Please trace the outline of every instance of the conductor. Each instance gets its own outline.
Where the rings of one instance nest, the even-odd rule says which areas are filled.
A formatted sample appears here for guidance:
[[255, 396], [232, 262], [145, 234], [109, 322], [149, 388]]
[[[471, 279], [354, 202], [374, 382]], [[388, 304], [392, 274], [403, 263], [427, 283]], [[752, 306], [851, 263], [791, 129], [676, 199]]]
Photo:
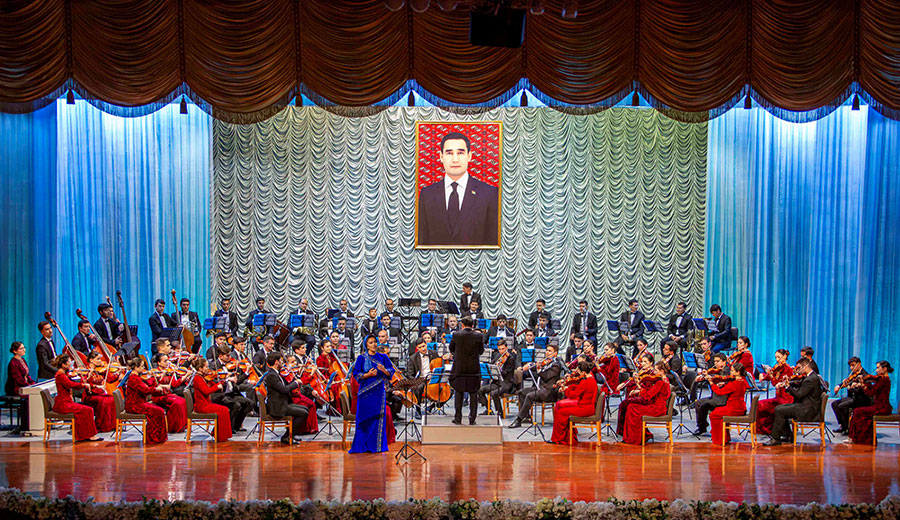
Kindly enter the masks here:
[[473, 320], [469, 317], [464, 317], [461, 321], [463, 328], [460, 332], [454, 334], [448, 349], [454, 356], [453, 364], [449, 378], [449, 383], [455, 391], [455, 417], [452, 422], [459, 425], [462, 419], [463, 394], [467, 392], [471, 394], [470, 398], [469, 425], [474, 425], [477, 415], [478, 400], [475, 394], [479, 389], [481, 382], [481, 375], [479, 357], [484, 351], [484, 340], [482, 334], [473, 330]]

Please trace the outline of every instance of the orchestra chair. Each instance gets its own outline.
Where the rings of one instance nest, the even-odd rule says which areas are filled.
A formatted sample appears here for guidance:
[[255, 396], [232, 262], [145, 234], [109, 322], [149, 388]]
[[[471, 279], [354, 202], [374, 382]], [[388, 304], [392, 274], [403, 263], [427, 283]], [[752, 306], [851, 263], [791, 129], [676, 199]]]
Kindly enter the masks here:
[[877, 415], [873, 417], [873, 446], [877, 445], [877, 431], [879, 426], [884, 427], [893, 427], [895, 424], [900, 430], [900, 406], [898, 406], [897, 414], [887, 415]]
[[[503, 408], [502, 413], [502, 418], [506, 418], [509, 414], [509, 406], [510, 400], [515, 399], [518, 395], [514, 393], [512, 394], [501, 394], [501, 403]], [[492, 413], [492, 400], [488, 394], [487, 403], [487, 410], [489, 414]]]
[[348, 392], [340, 392], [341, 411], [343, 419], [342, 443], [346, 443], [347, 434], [350, 428], [355, 427], [355, 414], [351, 412], [351, 407]]
[[826, 426], [825, 419], [828, 401], [828, 392], [823, 392], [821, 396], [822, 400], [820, 415], [817, 421], [811, 421], [807, 422], [792, 420], [793, 440], [793, 444], [797, 445], [797, 434], [799, 428], [801, 435], [808, 430], [819, 430], [821, 441], [824, 448], [826, 437]]
[[74, 413], [65, 414], [56, 412], [52, 410], [54, 403], [54, 399], [50, 393], [49, 389], [42, 389], [40, 393], [42, 399], [44, 414], [44, 423], [43, 442], [47, 444], [53, 426], [63, 426], [68, 424], [71, 429], [72, 440], [74, 445], [75, 439], [75, 434], [74, 427], [75, 417]]
[[724, 439], [727, 430], [735, 430], [737, 435], [741, 435], [745, 432], [750, 432], [751, 446], [755, 448], [757, 444], [757, 439], [756, 426], [758, 402], [761, 396], [755, 395], [752, 399], [750, 409], [748, 415], [736, 416], [724, 416], [722, 426], [722, 438]]
[[268, 413], [266, 406], [266, 398], [257, 390], [257, 398], [259, 409], [258, 426], [259, 434], [258, 443], [263, 443], [265, 432], [267, 430], [275, 434], [274, 429], [278, 427], [285, 427], [288, 431], [288, 438], [292, 440], [293, 436], [292, 427], [292, 417], [275, 418]]
[[601, 429], [605, 407], [605, 400], [606, 394], [602, 392], [598, 392], [596, 402], [595, 413], [590, 416], [569, 416], [569, 429], [568, 434], [570, 447], [573, 443], [573, 432], [575, 424], [583, 424], [588, 426], [592, 432], [596, 434], [598, 444], [602, 442], [601, 433]]
[[645, 438], [644, 431], [649, 427], [660, 427], [664, 426], [667, 427], [669, 443], [674, 447], [674, 438], [672, 432], [672, 421], [674, 414], [674, 405], [676, 397], [674, 393], [671, 393], [667, 402], [667, 414], [662, 416], [642, 416], [642, 424], [641, 445], [645, 445]]
[[147, 419], [146, 415], [126, 412], [125, 407], [124, 398], [121, 389], [117, 389], [113, 392], [116, 414], [116, 427], [114, 435], [114, 441], [118, 443], [121, 439], [121, 435], [127, 427], [131, 427], [139, 431], [142, 435], [143, 442], [146, 444], [147, 440], [147, 431], [146, 427]]
[[187, 419], [187, 425], [186, 442], [190, 442], [192, 430], [194, 426], [201, 428], [205, 432], [212, 436], [213, 442], [217, 442], [217, 414], [213, 413], [202, 413], [194, 411], [194, 405], [192, 392], [189, 388], [183, 395], [186, 403]]
[[9, 419], [11, 426], [13, 423], [13, 412], [15, 410], [18, 422], [18, 426], [2, 427], [0, 430], [11, 428], [15, 430], [13, 434], [24, 432], [26, 429], [24, 426], [24, 420], [27, 413], [27, 398], [17, 395], [10, 395], [8, 396], [0, 396], [0, 414], [4, 409], [9, 410]]

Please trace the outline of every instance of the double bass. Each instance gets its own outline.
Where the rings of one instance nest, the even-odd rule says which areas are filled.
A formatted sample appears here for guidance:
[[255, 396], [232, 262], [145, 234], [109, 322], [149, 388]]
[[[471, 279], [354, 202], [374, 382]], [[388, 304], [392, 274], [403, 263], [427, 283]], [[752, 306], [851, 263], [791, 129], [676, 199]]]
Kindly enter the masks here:
[[121, 290], [116, 291], [117, 302], [122, 313], [124, 326], [125, 342], [122, 346], [122, 349], [133, 352], [133, 356], [137, 356], [138, 351], [140, 347], [140, 341], [137, 337], [133, 337], [128, 322], [123, 299], [121, 295]]
[[88, 363], [86, 355], [74, 348], [63, 333], [59, 327], [58, 324], [49, 311], [44, 314], [46, 320], [53, 326], [62, 338], [65, 345], [63, 351], [68, 355], [73, 358], [73, 360], [77, 369], [85, 369]]
[[[193, 352], [195, 339], [193, 331], [184, 327], [179, 323], [177, 326], [181, 327], [182, 346], [188, 351]], [[179, 312], [179, 306], [177, 300], [175, 289], [171, 289], [171, 295], [172, 301], [175, 308], [175, 312]]]

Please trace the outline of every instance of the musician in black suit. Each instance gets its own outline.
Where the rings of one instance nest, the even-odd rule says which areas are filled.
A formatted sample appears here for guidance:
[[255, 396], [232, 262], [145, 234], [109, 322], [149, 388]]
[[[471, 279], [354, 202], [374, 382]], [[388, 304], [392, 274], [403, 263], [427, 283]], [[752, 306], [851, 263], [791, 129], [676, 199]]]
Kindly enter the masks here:
[[620, 324], [620, 333], [616, 339], [616, 343], [620, 350], [626, 345], [632, 346], [632, 358], [637, 355], [636, 341], [643, 338], [644, 330], [643, 322], [644, 318], [643, 314], [639, 309], [638, 301], [635, 298], [628, 301], [628, 308], [620, 315], [618, 320]]
[[345, 299], [341, 299], [339, 303], [339, 316], [345, 318], [354, 317], [354, 313], [348, 310], [348, 301]]
[[202, 341], [201, 335], [202, 329], [198, 313], [190, 310], [190, 300], [184, 297], [179, 301], [180, 309], [171, 315], [175, 323], [175, 326], [183, 326], [185, 330], [189, 330], [194, 336], [194, 342], [192, 346], [185, 345], [185, 347], [190, 347], [191, 352], [196, 353], [201, 353]]
[[348, 339], [351, 360], [355, 358], [355, 344], [353, 331], [347, 328], [347, 319], [342, 316], [338, 319], [337, 328], [332, 331], [332, 336], [337, 333], [338, 337], [338, 343], [342, 343], [344, 339]]
[[156, 346], [156, 342], [159, 338], [164, 328], [170, 328], [175, 327], [175, 322], [172, 317], [165, 313], [166, 302], [162, 299], [155, 300], [155, 313], [148, 318], [148, 322], [151, 330], [152, 338], [151, 349], [154, 356], [159, 352]]
[[454, 315], [450, 315], [447, 319], [445, 323], [445, 327], [441, 330], [439, 336], [435, 341], [446, 343], [446, 336], [449, 334], [454, 334], [462, 330], [460, 324], [460, 320]]
[[233, 336], [238, 334], [239, 321], [236, 313], [230, 310], [230, 298], [223, 298], [220, 303], [221, 307], [213, 314], [215, 318], [226, 317], [226, 328]]
[[[299, 386], [299, 382], [296, 380], [286, 384], [279, 372], [283, 363], [282, 354], [278, 352], [269, 352], [266, 356], [266, 364], [268, 368], [264, 376], [264, 382], [267, 391], [266, 406], [268, 414], [276, 418], [292, 417], [292, 431], [300, 431], [310, 412], [309, 407], [293, 404], [291, 392]], [[302, 438], [295, 434], [292, 439], [286, 430], [280, 441], [285, 444], [290, 444], [292, 440], [296, 442], [301, 442]]]
[[499, 339], [497, 345], [497, 350], [492, 352], [491, 363], [497, 365], [504, 356], [507, 357], [500, 366], [501, 380], [497, 381], [491, 380], [482, 385], [478, 392], [478, 399], [482, 406], [487, 407], [488, 403], [487, 399], [489, 395], [495, 408], [504, 419], [505, 417], [501, 400], [502, 395], [513, 393], [516, 387], [514, 374], [516, 367], [516, 353], [514, 350], [510, 351], [508, 347], [505, 339]]
[[255, 301], [257, 308], [251, 311], [250, 312], [244, 326], [253, 327], [253, 323], [254, 317], [258, 314], [270, 314], [272, 313], [265, 309], [265, 300], [261, 297], [257, 297]]
[[[835, 433], [847, 433], [849, 429], [849, 422], [852, 410], [859, 407], [868, 406], [872, 405], [872, 399], [861, 388], [853, 386], [848, 383], [842, 387], [847, 388], [847, 397], [836, 400], [831, 404], [832, 409], [839, 424], [839, 428], [835, 430]], [[856, 377], [867, 375], [867, 371], [861, 367], [861, 361], [857, 356], [849, 357], [848, 364], [850, 368], [850, 375]], [[837, 384], [834, 388], [834, 394], [837, 395], [843, 385]]]
[[792, 442], [790, 423], [791, 419], [803, 422], [819, 420], [821, 411], [822, 388], [818, 375], [812, 372], [809, 359], [801, 358], [797, 364], [797, 371], [804, 377], [799, 386], [795, 387], [783, 381], [777, 384], [776, 388], [782, 388], [793, 397], [793, 403], [780, 405], [775, 408], [771, 439], [765, 446], [776, 446], [786, 442]]
[[[299, 332], [300, 326], [294, 329], [293, 340], [298, 340], [306, 344], [308, 352], [312, 352], [315, 347], [317, 341], [315, 333], [310, 334]], [[301, 298], [299, 302], [299, 307], [294, 314], [302, 316], [313, 316], [313, 332], [315, 328], [315, 313], [308, 308], [308, 302], [307, 298]]]
[[579, 311], [573, 316], [573, 324], [570, 333], [570, 345], [574, 339], [574, 335], [578, 333], [582, 334], [583, 338], [589, 340], [592, 344], [596, 344], [596, 338], [598, 330], [597, 316], [587, 310], [587, 304], [586, 300], [579, 301]]
[[90, 323], [86, 320], [80, 320], [78, 323], [78, 331], [72, 338], [71, 344], [76, 350], [88, 355], [92, 349], [90, 329]]
[[373, 330], [373, 334], [377, 334], [381, 330], [386, 330], [389, 337], [395, 338], [399, 341], [401, 334], [401, 332], [399, 328], [391, 326], [392, 316], [388, 315], [383, 315], [380, 322], [377, 327]]
[[445, 174], [443, 178], [421, 189], [418, 198], [418, 208], [417, 245], [444, 245], [453, 246], [466, 245], [499, 246], [499, 189], [470, 175], [467, 170], [472, 154], [471, 145], [468, 137], [458, 132], [450, 132], [442, 138], [439, 155]]
[[98, 312], [100, 317], [93, 325], [94, 330], [107, 345], [115, 352], [122, 343], [122, 339], [119, 339], [120, 333], [124, 330], [124, 326], [117, 320], [113, 318], [113, 306], [107, 303], [101, 303], [98, 307]]
[[[405, 372], [405, 376], [409, 378], [423, 377], [429, 378], [431, 374], [431, 361], [440, 357], [436, 351], [427, 349], [426, 338], [418, 338], [413, 346], [414, 353], [410, 354]], [[425, 385], [413, 391], [420, 403], [422, 396], [425, 389]], [[449, 361], [449, 354], [445, 356]]]
[[683, 350], [687, 348], [688, 345], [686, 337], [689, 331], [693, 328], [692, 317], [686, 311], [686, 304], [680, 301], [676, 306], [676, 312], [670, 316], [667, 326], [667, 336], [663, 337], [660, 342], [660, 349], [667, 342], [672, 341], [676, 343], [677, 347]]
[[507, 317], [503, 314], [497, 315], [496, 325], [492, 325], [485, 336], [485, 342], [487, 343], [490, 337], [501, 337], [508, 340], [508, 345], [515, 346], [515, 331], [507, 326]]
[[472, 284], [467, 282], [462, 285], [462, 292], [460, 299], [459, 309], [462, 311], [470, 309], [473, 301], [478, 303], [480, 309], [482, 306], [482, 300], [481, 296], [478, 292], [474, 292]]
[[667, 364], [669, 371], [666, 376], [673, 388], [679, 388], [678, 382], [674, 378], [681, 378], [682, 374], [683, 364], [681, 358], [678, 354], [678, 344], [672, 340], [663, 344], [661, 357]]
[[710, 311], [713, 317], [713, 321], [717, 332], [711, 334], [712, 351], [717, 353], [723, 350], [731, 349], [733, 340], [732, 327], [732, 321], [730, 317], [724, 314], [718, 304], [714, 304], [710, 307]]
[[470, 317], [477, 324], [476, 320], [484, 319], [484, 315], [479, 309], [481, 304], [477, 301], [472, 301], [469, 308], [467, 310], [463, 310], [460, 317]]
[[[243, 392], [250, 389], [250, 384], [246, 381], [250, 376], [239, 369], [229, 373], [221, 391], [213, 393], [209, 398], [212, 403], [222, 405], [229, 409], [230, 413], [232, 432], [246, 431], [242, 426], [244, 420], [253, 407], [253, 403], [249, 398], [244, 396]], [[215, 351], [215, 357], [209, 361], [210, 367], [218, 372], [223, 369], [227, 370], [227, 365], [232, 361], [231, 354], [231, 348], [225, 341], [225, 333], [218, 333], [216, 339], [219, 344], [216, 348], [211, 350]]]
[[42, 321], [38, 323], [38, 329], [42, 336], [36, 347], [36, 352], [38, 368], [38, 379], [54, 379], [57, 368], [51, 365], [51, 361], [62, 351], [56, 351], [56, 346], [53, 340], [53, 330], [51, 324], [47, 321]]
[[271, 335], [266, 335], [262, 341], [263, 348], [257, 351], [252, 358], [252, 362], [259, 372], [263, 374], [266, 370], [267, 355], [275, 351], [275, 338]]
[[556, 336], [557, 332], [549, 326], [549, 315], [545, 313], [539, 317], [538, 325], [535, 329], [535, 337], [546, 337], [548, 338]]
[[[453, 364], [448, 381], [455, 392], [455, 413], [454, 424], [461, 424], [464, 393], [476, 393], [481, 385], [481, 374], [479, 357], [484, 351], [484, 342], [482, 334], [472, 329], [473, 323], [471, 318], [462, 318], [463, 329], [453, 335], [449, 348], [450, 353], [453, 354]], [[474, 426], [477, 415], [478, 400], [474, 397], [470, 399], [469, 424]]]
[[813, 373], [818, 375], [820, 373], [817, 363], [813, 360], [814, 350], [813, 348], [808, 346], [803, 346], [800, 351], [801, 358], [805, 358], [809, 361], [810, 367]]
[[[421, 338], [422, 334], [427, 331], [432, 333], [435, 338], [435, 341], [437, 341], [440, 331], [437, 327], [423, 327], [420, 319], [418, 330], [418, 334]], [[437, 301], [434, 299], [428, 299], [426, 310], [421, 314], [438, 314], [437, 305]]]
[[388, 297], [385, 301], [385, 307], [386, 311], [382, 312], [380, 316], [388, 315], [396, 317], [401, 317], [401, 313], [397, 310], [395, 310], [394, 305], [394, 300]]
[[529, 317], [528, 324], [529, 328], [534, 329], [538, 325], [539, 317], [544, 313], [548, 318], [548, 322], [551, 317], [550, 312], [546, 310], [546, 305], [544, 299], [537, 299], [535, 303], [536, 310], [531, 313]]
[[[374, 307], [369, 309], [367, 317], [361, 321], [359, 326], [361, 337], [364, 338], [370, 335], [376, 335], [380, 324], [380, 319], [377, 314], [377, 311]], [[389, 316], [388, 323], [391, 321]]]
[[546, 358], [540, 363], [529, 363], [521, 367], [524, 378], [529, 379], [528, 372], [534, 371], [539, 386], [524, 388], [518, 392], [519, 411], [516, 418], [509, 428], [519, 428], [523, 422], [531, 422], [531, 410], [534, 402], [553, 402], [559, 397], [554, 384], [559, 380], [562, 369], [561, 361], [557, 356], [557, 348], [551, 344], [546, 350]]

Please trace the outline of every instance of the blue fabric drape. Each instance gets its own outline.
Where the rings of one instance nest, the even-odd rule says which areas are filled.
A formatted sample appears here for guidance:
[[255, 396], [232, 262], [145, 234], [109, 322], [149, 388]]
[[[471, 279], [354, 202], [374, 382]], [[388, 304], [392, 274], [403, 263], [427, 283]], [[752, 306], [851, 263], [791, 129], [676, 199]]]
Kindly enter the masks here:
[[[900, 147], [900, 124], [864, 107], [856, 112], [845, 106], [819, 121], [801, 124], [784, 122], [761, 109], [733, 110], [710, 123], [707, 194], [705, 313], [711, 303], [719, 303], [742, 333], [750, 337], [755, 359], [772, 364], [776, 348], [788, 348], [794, 361], [805, 344], [814, 348], [818, 365], [826, 379], [834, 383], [847, 375], [847, 357], [858, 355], [867, 369], [874, 371], [875, 361], [885, 359], [898, 366], [898, 350], [892, 346], [891, 321], [900, 309], [898, 282], [900, 278], [900, 234], [895, 225], [900, 214], [900, 182], [897, 178], [897, 151]], [[893, 397], [900, 395], [900, 385], [894, 385]]]
[[108, 294], [115, 305], [115, 290], [122, 291], [130, 324], [138, 326], [144, 354], [150, 353], [150, 333], [147, 321], [155, 298], [168, 298], [171, 288], [192, 300], [192, 306], [202, 317], [209, 316], [209, 183], [211, 117], [192, 106], [186, 115], [181, 115], [176, 104], [144, 117], [127, 119], [109, 115], [80, 100], [73, 106], [62, 101], [31, 115], [0, 115], [3, 137], [0, 141], [0, 170], [5, 196], [1, 208], [5, 215], [3, 241], [9, 254], [1, 261], [0, 297], [14, 309], [13, 326], [4, 329], [2, 367], [7, 366], [9, 342], [17, 338], [29, 348], [28, 362], [35, 376], [33, 348], [39, 337], [35, 326], [46, 310], [52, 312], [69, 338], [76, 332], [75, 308], [80, 308], [93, 323], [97, 318], [97, 306]]

